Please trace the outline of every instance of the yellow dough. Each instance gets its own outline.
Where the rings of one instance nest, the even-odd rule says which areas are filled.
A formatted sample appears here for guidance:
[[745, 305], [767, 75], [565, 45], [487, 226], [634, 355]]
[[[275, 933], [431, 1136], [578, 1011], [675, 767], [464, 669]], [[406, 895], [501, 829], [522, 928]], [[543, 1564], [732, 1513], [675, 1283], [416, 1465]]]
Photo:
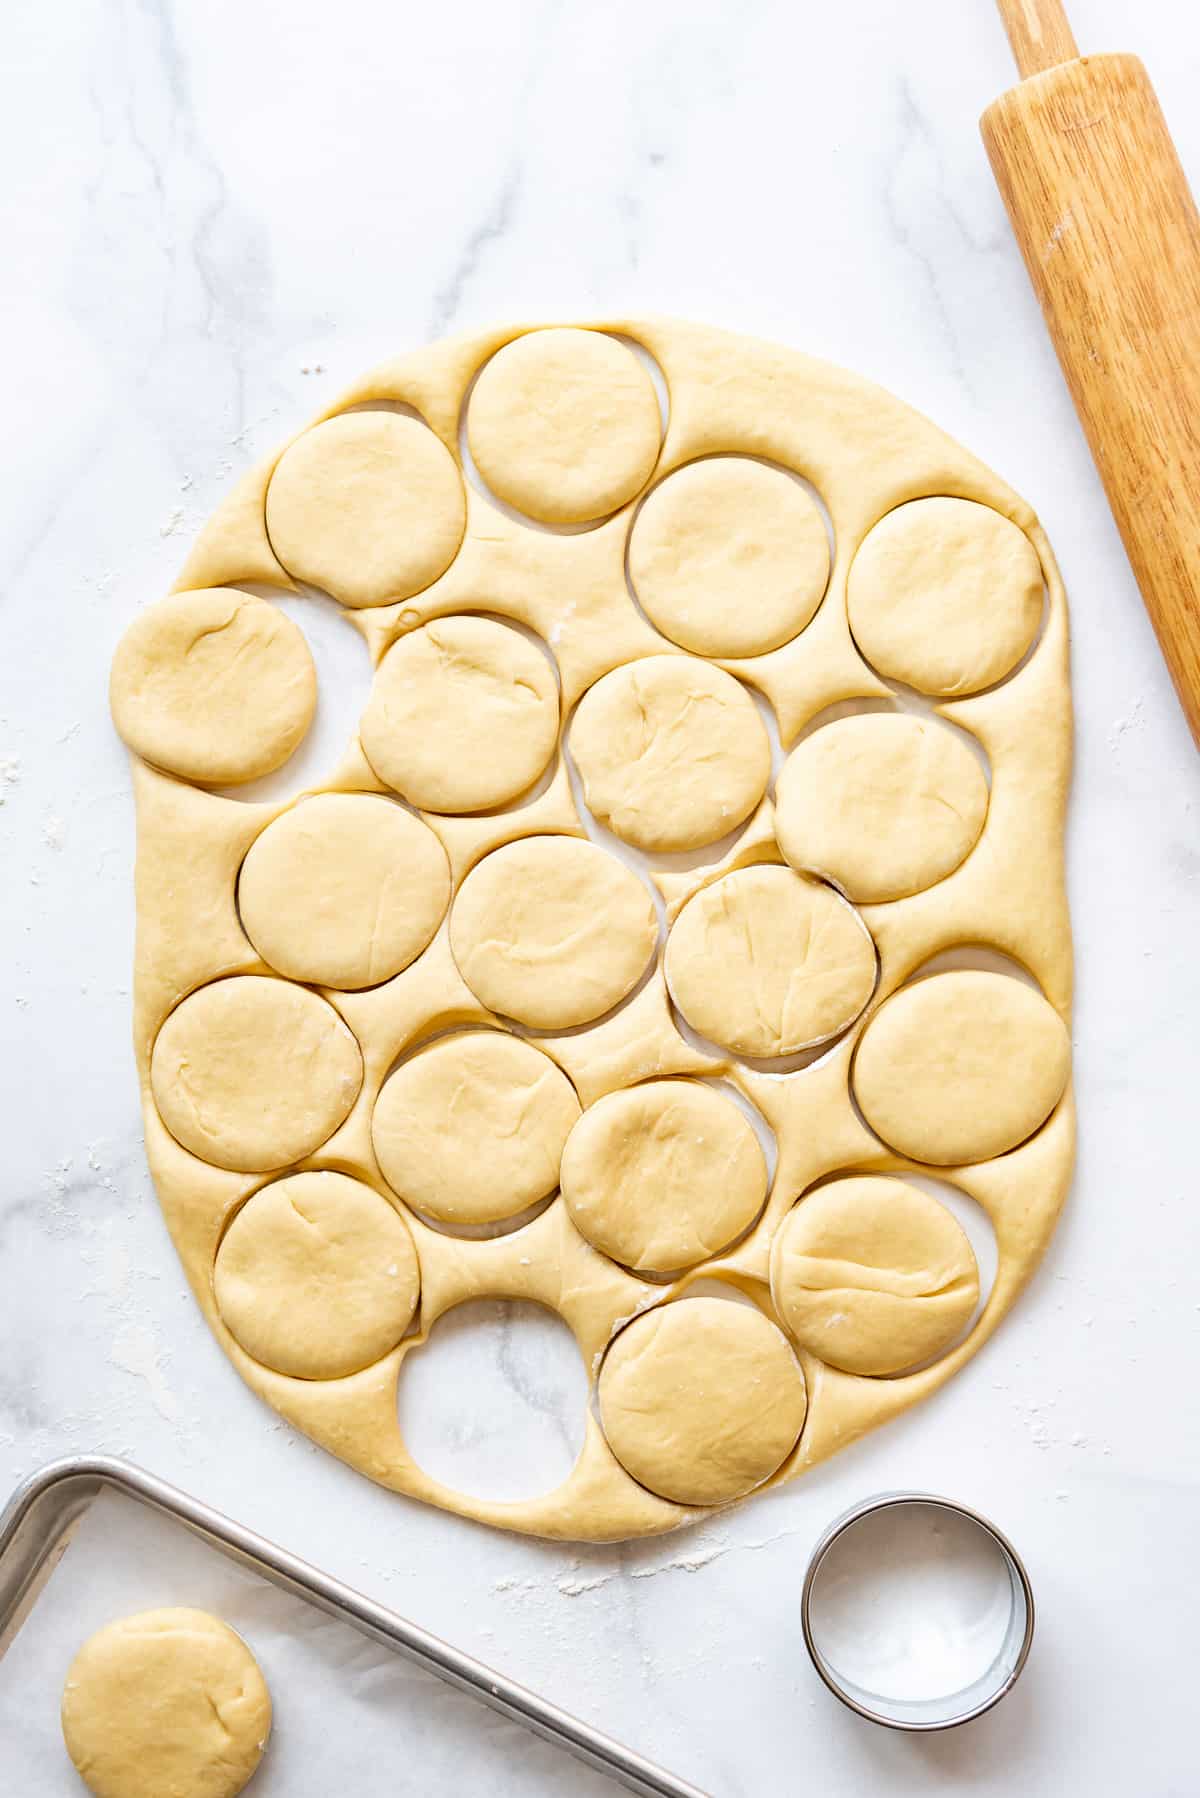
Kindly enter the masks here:
[[220, 588], [172, 595], [147, 608], [126, 631], [114, 658], [110, 682], [110, 702], [115, 723], [126, 744], [147, 761], [175, 775], [207, 784], [232, 784], [252, 780], [277, 768], [290, 756], [308, 730], [316, 704], [316, 677], [311, 655], [300, 629], [276, 607], [240, 592]]
[[362, 746], [377, 775], [417, 807], [441, 813], [472, 812], [511, 801], [540, 776], [555, 748], [559, 721], [558, 687], [545, 657], [516, 630], [483, 618], [463, 616], [438, 620], [396, 642], [381, 664], [361, 723]]
[[729, 1299], [697, 1297], [664, 1304], [634, 1320], [617, 1337], [605, 1359], [598, 1385], [601, 1418], [611, 1449], [630, 1474], [652, 1492], [681, 1505], [721, 1505], [745, 1495], [776, 1472], [799, 1438], [807, 1407], [805, 1378], [782, 1332], [755, 1308]]
[[591, 687], [578, 706], [570, 732], [570, 749], [583, 781], [587, 804], [597, 819], [628, 843], [647, 851], [680, 851], [711, 844], [743, 821], [763, 797], [770, 772], [770, 743], [750, 694], [729, 675], [698, 658], [657, 655], [613, 671]]
[[267, 964], [288, 978], [341, 989], [357, 989], [389, 979], [407, 965], [429, 944], [447, 908], [451, 878], [444, 849], [428, 826], [389, 800], [366, 794], [320, 794], [304, 800], [268, 826], [252, 846], [242, 865], [237, 892], [243, 927]]
[[638, 1271], [664, 1274], [695, 1265], [722, 1251], [748, 1228], [762, 1208], [767, 1188], [767, 1166], [753, 1128], [735, 1104], [708, 1086], [689, 1080], [652, 1081], [602, 1097], [584, 1113], [567, 1140], [561, 1167], [562, 1194], [575, 1225], [589, 1241], [616, 1260]]
[[642, 977], [654, 947], [658, 925], [654, 905], [645, 887], [629, 869], [595, 845], [572, 837], [531, 837], [495, 850], [467, 876], [451, 912], [450, 933], [455, 962], [472, 992], [492, 1010], [539, 1029], [560, 1029], [590, 1022], [619, 1002]]
[[877, 975], [872, 941], [854, 912], [831, 888], [781, 867], [755, 867], [732, 873], [698, 893], [684, 908], [671, 931], [666, 950], [666, 975], [674, 1000], [695, 1031], [724, 1047], [754, 1058], [778, 1057], [825, 1040], [853, 1022], [868, 1001]]
[[452, 456], [431, 430], [415, 419], [383, 411], [345, 414], [314, 425], [282, 453], [266, 494], [266, 526], [275, 555], [290, 574], [323, 589], [349, 608], [372, 607], [412, 596], [432, 584], [450, 564], [462, 542], [466, 512], [461, 478]]
[[1026, 534], [998, 512], [970, 500], [934, 497], [916, 500], [889, 513], [866, 538], [851, 567], [848, 589], [849, 620], [860, 650], [880, 673], [933, 695], [973, 694], [1007, 674], [1025, 654], [1037, 630], [1043, 607], [1043, 578], [1037, 555]]
[[789, 475], [748, 458], [722, 457], [697, 462], [665, 478], [642, 506], [630, 536], [629, 558], [632, 583], [643, 610], [668, 639], [698, 654], [725, 657], [759, 656], [803, 632], [820, 604], [829, 577], [829, 554], [824, 522], [804, 488]]
[[538, 521], [560, 525], [595, 521], [613, 512], [640, 492], [655, 466], [661, 439], [660, 412], [652, 381], [631, 350], [603, 332], [558, 328], [528, 332], [506, 345], [486, 364], [471, 396], [467, 416], [468, 442], [477, 468], [495, 495]]
[[335, 1171], [300, 1173], [271, 1183], [254, 1194], [237, 1214], [222, 1240], [214, 1268], [214, 1295], [223, 1322], [247, 1354], [275, 1371], [306, 1379], [334, 1379], [350, 1374], [385, 1355], [402, 1338], [414, 1315], [419, 1294], [419, 1270], [411, 1233], [402, 1216], [374, 1189]]
[[1063, 1094], [1070, 1067], [1070, 1043], [1062, 1020], [1041, 996], [1015, 977], [984, 971], [960, 970], [930, 976], [894, 994], [869, 1022], [858, 1046], [853, 1075], [854, 1092], [865, 1119], [887, 1144], [913, 1159], [935, 1165], [953, 1165], [998, 1156], [1018, 1145], [1043, 1123]]
[[808, 1194], [789, 1214], [772, 1244], [771, 1292], [779, 1315], [796, 1342], [831, 1366], [868, 1376], [894, 1375], [948, 1349], [963, 1331], [979, 1300], [978, 1268], [970, 1242], [950, 1211], [927, 1193], [896, 1178], [868, 1176], [833, 1181]]
[[303, 1158], [324, 1143], [348, 1115], [362, 1082], [362, 1058], [354, 1037], [328, 1003], [302, 986], [263, 977], [243, 976], [215, 982], [190, 995], [165, 1021], [154, 1045], [150, 1072], [155, 1098], [162, 1120], [181, 1145], [216, 1166], [246, 1171], [270, 1171]]
[[418, 1212], [450, 1224], [480, 1225], [515, 1216], [556, 1189], [563, 1147], [580, 1114], [580, 1104], [568, 1079], [539, 1048], [499, 1031], [468, 1031], [446, 1037], [419, 1051], [394, 1072], [383, 1087], [373, 1113], [372, 1134], [379, 1165], [392, 1189]]
[[776, 834], [783, 853], [795, 868], [831, 878], [856, 903], [880, 902], [908, 896], [936, 883], [960, 864], [973, 847], [983, 826], [988, 800], [987, 779], [967, 745], [942, 724], [900, 713], [858, 715], [825, 725], [793, 750], [780, 774], [776, 791]]
[[247, 1784], [262, 1758], [271, 1729], [271, 1699], [256, 1660], [240, 1637], [217, 1618], [201, 1610], [174, 1608], [141, 1613], [109, 1624], [86, 1640], [68, 1670], [62, 1702], [62, 1725], [67, 1751], [94, 1798], [234, 1798]]

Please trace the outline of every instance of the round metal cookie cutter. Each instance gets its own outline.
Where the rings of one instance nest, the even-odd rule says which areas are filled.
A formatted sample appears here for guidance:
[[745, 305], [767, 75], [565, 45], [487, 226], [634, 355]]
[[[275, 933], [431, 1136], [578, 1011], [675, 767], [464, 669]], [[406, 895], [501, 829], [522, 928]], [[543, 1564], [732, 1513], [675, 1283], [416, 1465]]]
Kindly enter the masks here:
[[[809, 1560], [801, 1593], [801, 1621], [806, 1647], [818, 1674], [832, 1693], [851, 1710], [873, 1723], [907, 1732], [928, 1732], [953, 1728], [977, 1718], [993, 1707], [1015, 1685], [1028, 1657], [1035, 1627], [1035, 1607], [1031, 1584], [1022, 1560], [1004, 1534], [984, 1516], [968, 1507], [939, 1496], [916, 1492], [893, 1492], [871, 1496], [835, 1519], [820, 1538]], [[938, 1697], [896, 1698], [873, 1692], [838, 1670], [822, 1649], [813, 1617], [813, 1596], [823, 1565], [836, 1545], [864, 1521], [892, 1508], [937, 1509], [971, 1525], [998, 1553], [1009, 1576], [1011, 1608], [1002, 1641], [989, 1665], [961, 1688]]]

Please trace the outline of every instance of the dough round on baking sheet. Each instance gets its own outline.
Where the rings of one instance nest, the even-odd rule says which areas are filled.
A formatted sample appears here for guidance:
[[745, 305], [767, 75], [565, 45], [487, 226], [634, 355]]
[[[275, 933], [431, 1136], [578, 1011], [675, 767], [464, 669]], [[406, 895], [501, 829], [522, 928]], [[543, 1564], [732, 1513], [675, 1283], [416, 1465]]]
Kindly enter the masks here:
[[378, 1163], [392, 1189], [416, 1210], [447, 1224], [480, 1225], [514, 1217], [556, 1190], [563, 1147], [581, 1111], [571, 1082], [541, 1050], [517, 1037], [497, 1031], [479, 1030], [447, 1036], [418, 1051], [391, 1074], [379, 1094], [371, 1124]]
[[930, 1360], [957, 1341], [980, 1297], [978, 1267], [969, 1239], [947, 1207], [920, 1189], [893, 1177], [864, 1176], [838, 1179], [809, 1193], [790, 1211], [771, 1248], [771, 1293], [777, 1311], [796, 1342], [830, 1365], [852, 1373], [871, 1376], [895, 1374]]
[[1070, 1045], [1067, 1030], [1054, 1008], [1020, 979], [987, 971], [957, 970], [921, 978], [890, 996], [866, 1026], [856, 1050], [852, 1076], [854, 1094], [867, 1123], [886, 1144], [914, 1161], [947, 1166], [983, 1161], [1016, 1147], [1043, 1123], [1064, 1093], [1069, 1071]]
[[978, 840], [988, 807], [988, 784], [978, 761], [964, 742], [946, 726], [901, 712], [855, 715], [824, 726], [800, 743], [784, 764], [776, 786], [776, 836], [783, 853], [795, 868], [821, 873], [836, 882], [855, 903], [877, 903], [908, 896], [936, 884], [960, 865]]
[[702, 889], [685, 904], [668, 936], [665, 959], [666, 980], [677, 1007], [694, 1030], [724, 1048], [755, 1058], [779, 1057], [826, 1040], [851, 1024], [869, 1000], [877, 974], [873, 942], [854, 910], [829, 887], [781, 866], [763, 865], [738, 870]]
[[488, 854], [467, 876], [451, 909], [450, 940], [455, 961], [467, 984], [485, 1007], [533, 1028], [552, 1030], [573, 1027], [596, 1019], [626, 996], [643, 976], [657, 941], [657, 914], [649, 893], [638, 877], [612, 855], [586, 840], [559, 836], [537, 836], [510, 843]]
[[247, 1784], [261, 1760], [271, 1729], [271, 1699], [257, 1662], [242, 1638], [214, 1615], [187, 1607], [142, 1612], [110, 1623], [85, 1641], [68, 1670], [61, 1706], [62, 1731], [70, 1758], [95, 1798], [234, 1798]]
[[635, 1271], [666, 1274], [694, 1265], [723, 1250], [749, 1227], [761, 1210], [768, 1189], [766, 1160], [750, 1122], [734, 1103], [708, 1085], [685, 1079], [654, 1080], [601, 1097], [583, 1113], [567, 1141], [560, 1170], [563, 1198], [577, 1228], [595, 1246]]
[[271, 1171], [308, 1156], [334, 1133], [351, 1111], [363, 1080], [362, 1058], [357, 1041], [332, 1006], [305, 987], [265, 976], [243, 975], [220, 979], [195, 991], [174, 1009], [157, 1035], [151, 1058], [151, 1082], [156, 1106], [167, 1129], [184, 1148], [213, 1165], [243, 1172]]
[[851, 627], [862, 654], [882, 675], [938, 696], [964, 695], [981, 690], [1006, 676], [1024, 656], [1038, 631], [1043, 608], [1043, 579], [1038, 556], [1027, 536], [1007, 518], [984, 504], [956, 498], [936, 497], [910, 501], [887, 514], [866, 536], [850, 568], [846, 599]]
[[648, 497], [633, 524], [629, 545], [630, 576], [641, 607], [663, 635], [688, 650], [705, 656], [752, 657], [774, 650], [801, 632], [815, 615], [827, 585], [830, 567], [828, 541], [822, 515], [804, 487], [789, 474], [748, 457], [720, 456], [694, 462], [667, 476]]
[[771, 771], [770, 742], [751, 695], [732, 676], [693, 657], [656, 655], [615, 669], [588, 690], [576, 710], [570, 731], [570, 748], [583, 782], [587, 803], [594, 816], [625, 841], [646, 851], [668, 852], [698, 848], [718, 840], [743, 821], [763, 797]]
[[127, 745], [145, 760], [177, 776], [207, 784], [234, 784], [254, 779], [283, 765], [307, 732], [316, 705], [317, 679], [311, 654], [300, 628], [276, 606], [234, 589], [216, 588], [175, 593], [146, 608], [127, 630], [116, 651], [110, 677], [110, 705], [117, 730]]
[[528, 332], [498, 350], [477, 379], [467, 410], [467, 440], [476, 466], [492, 491], [509, 505], [541, 522], [560, 525], [593, 522], [613, 513], [642, 490], [658, 458], [662, 429], [657, 396], [651, 378], [630, 348], [605, 333], [576, 328], [550, 328]]
[[411, 417], [381, 410], [339, 414], [308, 429], [283, 452], [273, 474], [266, 495], [266, 525], [276, 557], [293, 576], [319, 587], [350, 608], [371, 607], [406, 598], [426, 589], [445, 572], [457, 553], [465, 530], [466, 508], [461, 476], [453, 457], [429, 426]]
[[601, 1422], [612, 1453], [637, 1482], [672, 1503], [706, 1506], [726, 1504], [747, 1494], [777, 1471], [798, 1441], [808, 1405], [802, 1368], [781, 1330], [752, 1305], [715, 1297], [683, 1297], [638, 1316], [616, 1337], [603, 1362], [597, 1388]]
[[267, 826], [248, 851], [239, 876], [238, 899], [243, 928], [266, 963], [288, 978], [351, 991], [380, 983], [410, 964], [433, 938], [451, 896], [449, 868], [442, 845], [426, 824], [388, 799], [363, 793], [324, 793], [305, 799]]
[[280, 1374], [311, 1380], [336, 1379], [353, 1373], [384, 1357], [403, 1337], [416, 1310], [421, 1285], [417, 1257], [409, 1227], [389, 1201], [364, 1183], [335, 1171], [294, 1174], [260, 1189], [240, 1208], [221, 1241], [213, 1271], [213, 1291], [223, 1323], [247, 1354]]
[[375, 772], [413, 805], [437, 813], [470, 813], [509, 802], [538, 780], [555, 748], [559, 721], [559, 695], [554, 675], [544, 655], [516, 630], [487, 618], [460, 614], [437, 620], [398, 640], [382, 659], [360, 727], [362, 746]]

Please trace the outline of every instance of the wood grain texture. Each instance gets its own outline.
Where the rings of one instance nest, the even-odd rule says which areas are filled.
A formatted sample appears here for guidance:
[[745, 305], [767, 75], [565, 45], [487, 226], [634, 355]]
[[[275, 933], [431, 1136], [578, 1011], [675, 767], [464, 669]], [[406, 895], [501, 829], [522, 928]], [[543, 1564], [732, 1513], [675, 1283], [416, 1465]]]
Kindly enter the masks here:
[[1076, 58], [1078, 53], [1072, 30], [1060, 0], [996, 0], [1020, 75], [1024, 78]]
[[980, 120], [984, 143], [1142, 594], [1195, 739], [1200, 747], [1200, 218], [1148, 76], [1136, 56], [1107, 55], [1080, 59], [1043, 72], [1000, 97]]

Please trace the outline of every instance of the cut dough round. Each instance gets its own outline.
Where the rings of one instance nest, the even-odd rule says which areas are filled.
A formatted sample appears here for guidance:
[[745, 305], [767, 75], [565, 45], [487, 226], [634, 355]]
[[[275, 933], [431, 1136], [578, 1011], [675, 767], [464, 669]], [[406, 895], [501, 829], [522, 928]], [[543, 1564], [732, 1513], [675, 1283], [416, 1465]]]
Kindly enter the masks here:
[[638, 983], [654, 950], [657, 934], [656, 909], [644, 885], [627, 867], [593, 843], [570, 837], [540, 836], [515, 841], [490, 853], [466, 878], [451, 911], [450, 938], [454, 958], [466, 983], [486, 1007], [534, 1028], [555, 1030], [590, 1022], [614, 1006]]
[[378, 1163], [393, 1190], [416, 1210], [445, 1223], [484, 1225], [515, 1216], [556, 1189], [563, 1147], [581, 1111], [572, 1083], [547, 1056], [527, 1041], [496, 1031], [470, 1031], [440, 1039], [405, 1061], [385, 1082], [374, 1109], [372, 1133]]
[[317, 683], [311, 653], [300, 629], [279, 608], [234, 589], [214, 588], [173, 594], [146, 608], [128, 629], [116, 650], [110, 677], [110, 705], [116, 727], [126, 744], [144, 759], [174, 775], [208, 784], [233, 784], [255, 779], [285, 763], [307, 731], [316, 705]]
[[559, 719], [558, 684], [544, 655], [516, 630], [486, 618], [463, 615], [436, 620], [402, 638], [384, 655], [360, 727], [362, 746], [377, 775], [416, 806], [437, 813], [469, 813], [509, 802], [530, 786], [542, 772], [555, 748]]
[[1043, 610], [1043, 579], [1037, 553], [1024, 533], [1002, 514], [974, 501], [939, 497], [911, 501], [889, 512], [866, 536], [851, 565], [847, 593], [850, 624], [862, 654], [881, 674], [930, 694], [946, 696], [972, 694], [999, 680], [1018, 664], [1035, 637]]
[[979, 1299], [978, 1266], [969, 1240], [948, 1208], [920, 1189], [892, 1177], [866, 1176], [838, 1179], [808, 1194], [793, 1208], [773, 1242], [771, 1260], [771, 1292], [778, 1313], [797, 1342], [830, 1365], [851, 1373], [872, 1376], [895, 1374], [925, 1362], [949, 1348], [961, 1334]]
[[266, 497], [266, 524], [276, 556], [290, 574], [323, 589], [349, 608], [371, 607], [407, 598], [427, 588], [445, 572], [457, 553], [465, 530], [466, 510], [461, 478], [453, 457], [433, 431], [415, 418], [382, 410], [341, 414], [310, 428], [284, 451], [271, 478]]
[[654, 467], [661, 443], [661, 417], [653, 383], [633, 352], [606, 333], [576, 328], [550, 328], [526, 333], [499, 350], [479, 375], [467, 412], [468, 442], [476, 467], [494, 493], [508, 504], [540, 522], [562, 525], [596, 521], [615, 511], [642, 490]]
[[827, 886], [782, 867], [767, 865], [737, 870], [700, 891], [683, 907], [668, 937], [665, 959], [666, 980], [676, 1004], [692, 1028], [720, 1046], [757, 1059], [781, 1056], [824, 1041], [852, 1023], [869, 1000], [877, 976], [873, 942], [854, 910]]
[[712, 843], [741, 823], [763, 797], [770, 773], [770, 743], [751, 695], [730, 675], [692, 657], [663, 655], [630, 663], [606, 675], [583, 696], [573, 719], [569, 742], [592, 814], [626, 842], [647, 851], [685, 851]]
[[325, 793], [304, 800], [267, 826], [251, 847], [243, 863], [238, 886], [239, 909], [246, 933], [267, 964], [292, 979], [349, 991], [385, 981], [406, 966], [430, 943], [450, 897], [450, 874], [444, 850], [429, 827], [390, 800], [367, 794]]
[[151, 1058], [151, 1080], [156, 1107], [166, 1127], [181, 1145], [210, 1164], [244, 1172], [271, 1171], [306, 1157], [330, 1137], [350, 1113], [362, 1083], [362, 1057], [355, 1038], [330, 1004], [305, 988], [265, 976], [232, 976], [204, 986], [181, 1002], [159, 1030]]
[[824, 726], [802, 742], [786, 760], [776, 787], [776, 836], [785, 855], [794, 868], [821, 873], [836, 882], [855, 903], [877, 903], [908, 896], [936, 884], [961, 864], [980, 836], [988, 804], [987, 780], [971, 750], [946, 726], [899, 712], [852, 716]]
[[236, 1798], [261, 1761], [271, 1729], [271, 1700], [258, 1664], [243, 1640], [218, 1618], [200, 1610], [172, 1608], [145, 1612], [113, 1622], [90, 1637], [78, 1651], [67, 1675], [60, 1711], [67, 1751], [88, 1789], [101, 1798]]
[[857, 1048], [853, 1069], [853, 1091], [867, 1123], [891, 1148], [919, 1163], [950, 1166], [990, 1159], [1019, 1145], [1043, 1123], [1063, 1095], [1069, 1071], [1070, 1043], [1064, 1023], [1047, 1001], [1015, 976], [964, 969], [922, 978], [891, 996], [868, 1023]]
[[355, 1372], [382, 1358], [403, 1338], [415, 1312], [421, 1286], [417, 1256], [409, 1227], [390, 1203], [370, 1187], [338, 1172], [304, 1172], [272, 1183], [256, 1192], [235, 1216], [220, 1244], [213, 1273], [214, 1297], [223, 1322], [248, 1355], [279, 1373], [302, 1379], [335, 1379]]
[[649, 496], [634, 522], [629, 545], [630, 577], [642, 608], [666, 638], [700, 655], [752, 658], [779, 647], [806, 628], [819, 607], [829, 578], [829, 542], [820, 512], [802, 485], [786, 473], [747, 457], [723, 456], [696, 461], [668, 476]]
[[767, 1188], [767, 1165], [754, 1130], [738, 1107], [711, 1087], [685, 1079], [657, 1080], [606, 1095], [587, 1109], [571, 1133], [562, 1158], [561, 1188], [568, 1209], [580, 1233], [612, 1258], [640, 1272], [667, 1274], [696, 1264], [723, 1250], [746, 1230], [762, 1210]]
[[637, 1318], [618, 1335], [605, 1357], [597, 1387], [603, 1431], [616, 1458], [640, 1484], [675, 1504], [721, 1506], [747, 1494], [778, 1470], [798, 1440], [808, 1406], [803, 1372], [783, 1333], [753, 1306], [715, 1297], [685, 1298], [661, 1305]]

